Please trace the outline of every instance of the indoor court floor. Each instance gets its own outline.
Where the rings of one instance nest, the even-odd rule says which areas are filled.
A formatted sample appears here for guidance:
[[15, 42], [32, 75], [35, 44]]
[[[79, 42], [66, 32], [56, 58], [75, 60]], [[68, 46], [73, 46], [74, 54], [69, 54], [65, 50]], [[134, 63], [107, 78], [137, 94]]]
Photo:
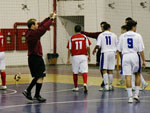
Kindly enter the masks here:
[[[19, 67], [11, 68], [7, 68], [7, 83], [8, 89], [6, 90], [0, 90], [0, 113], [150, 113], [149, 109], [150, 107], [150, 86], [149, 86], [145, 89], [147, 90], [141, 91], [141, 100], [139, 104], [135, 102], [131, 104], [128, 103], [127, 93], [125, 90], [124, 86], [117, 86], [116, 84], [119, 80], [119, 76], [116, 72], [114, 73], [115, 77], [113, 85], [115, 86], [114, 91], [106, 92], [108, 91], [98, 91], [100, 87], [99, 86], [102, 80], [98, 68], [94, 66], [90, 66], [89, 68], [88, 79], [88, 94], [84, 94], [82, 86], [82, 77], [83, 76], [79, 75], [79, 84], [80, 89], [79, 92], [72, 92], [73, 84], [71, 66], [69, 65], [61, 65], [57, 66], [47, 66], [47, 77], [45, 78], [41, 93], [42, 96], [48, 100], [44, 103], [36, 103], [28, 100], [22, 95], [22, 91], [28, 86], [28, 84], [31, 80], [30, 73], [28, 69], [28, 67], [24, 67], [18, 68]], [[22, 73], [21, 74], [21, 79], [17, 82], [14, 81], [14, 74], [18, 72]], [[149, 72], [144, 72], [143, 75], [146, 80], [150, 84], [149, 78], [148, 80]], [[32, 93], [34, 97], [34, 88]]]

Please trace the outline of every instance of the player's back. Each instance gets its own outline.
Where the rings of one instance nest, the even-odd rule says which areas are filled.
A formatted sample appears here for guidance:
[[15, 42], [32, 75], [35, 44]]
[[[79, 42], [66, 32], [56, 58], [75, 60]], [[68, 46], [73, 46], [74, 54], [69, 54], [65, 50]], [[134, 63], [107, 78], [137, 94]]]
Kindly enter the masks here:
[[99, 45], [101, 47], [101, 51], [102, 53], [107, 52], [115, 51], [114, 52], [116, 51], [117, 43], [117, 36], [113, 33], [109, 31], [106, 31], [102, 33], [98, 36], [97, 45]]
[[118, 47], [119, 46], [121, 46], [122, 52], [124, 54], [131, 53], [135, 53], [140, 52], [144, 50], [144, 46], [143, 41], [141, 35], [132, 31], [129, 31], [121, 35], [119, 41], [120, 39]]
[[71, 50], [72, 56], [77, 55], [87, 55], [87, 47], [89, 44], [87, 37], [82, 34], [78, 33], [74, 35], [73, 35], [70, 40], [69, 45], [69, 49]]

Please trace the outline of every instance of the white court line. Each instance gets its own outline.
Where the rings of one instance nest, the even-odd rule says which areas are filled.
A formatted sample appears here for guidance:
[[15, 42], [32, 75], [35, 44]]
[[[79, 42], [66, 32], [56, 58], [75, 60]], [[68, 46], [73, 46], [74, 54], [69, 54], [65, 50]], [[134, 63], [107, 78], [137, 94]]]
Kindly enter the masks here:
[[[8, 90], [12, 91], [13, 92], [7, 93], [5, 94], [5, 93], [1, 95], [13, 95], [13, 94], [16, 94], [17, 92], [16, 90], [13, 90], [13, 89], [7, 89], [6, 92]], [[5, 90], [4, 91], [5, 91]]]
[[[92, 99], [90, 100], [84, 100], [72, 101], [68, 101], [56, 102], [42, 103], [38, 103], [28, 104], [16, 105], [4, 106], [0, 106], [1, 111], [3, 109], [13, 108], [20, 107], [21, 107], [33, 105], [39, 105], [40, 104], [45, 105], [58, 104], [65, 104], [74, 103], [78, 103], [91, 102], [101, 102], [99, 101], [103, 100], [107, 102], [111, 100], [105, 99]], [[109, 99], [116, 100], [121, 100], [121, 101], [126, 99], [128, 98], [111, 98]]]
[[[101, 102], [99, 101], [106, 102], [114, 102], [112, 101], [119, 102], [126, 101], [129, 99], [126, 97], [122, 98], [112, 98], [102, 99], [98, 99], [84, 100], [72, 101], [68, 101], [56, 102], [42, 103], [35, 103], [31, 104], [33, 103], [29, 104], [25, 104], [17, 105], [3, 106], [0, 106], [0, 110], [11, 108], [21, 107], [33, 105], [40, 105], [38, 104], [47, 105], [58, 104], [62, 104], [77, 103], [92, 102], [92, 103], [95, 102]], [[150, 100], [145, 101], [148, 102], [150, 102]], [[146, 97], [150, 97], [150, 96], [144, 96]], [[140, 102], [142, 102], [141, 100]], [[143, 102], [145, 102], [144, 100]]]

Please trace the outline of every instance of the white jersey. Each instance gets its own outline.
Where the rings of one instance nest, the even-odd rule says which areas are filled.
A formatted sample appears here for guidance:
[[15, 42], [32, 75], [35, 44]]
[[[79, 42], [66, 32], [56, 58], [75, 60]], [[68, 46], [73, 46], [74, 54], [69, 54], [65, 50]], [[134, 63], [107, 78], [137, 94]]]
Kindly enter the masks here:
[[117, 40], [118, 42], [117, 37], [114, 33], [113, 33], [109, 31], [104, 31], [106, 32], [101, 33], [98, 37], [96, 44], [97, 45], [101, 48], [101, 53], [108, 52], [116, 52], [117, 44]]
[[139, 34], [132, 31], [129, 31], [125, 33], [120, 36], [118, 45], [117, 49], [121, 52], [123, 53], [121, 54], [135, 53], [140, 52], [144, 50], [144, 46], [142, 36]]

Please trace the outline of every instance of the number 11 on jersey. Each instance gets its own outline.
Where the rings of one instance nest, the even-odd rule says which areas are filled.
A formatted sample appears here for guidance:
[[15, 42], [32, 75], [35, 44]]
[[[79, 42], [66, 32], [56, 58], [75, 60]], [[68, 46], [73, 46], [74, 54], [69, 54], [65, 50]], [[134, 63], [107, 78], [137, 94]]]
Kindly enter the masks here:
[[82, 49], [82, 41], [77, 41], [75, 42], [76, 46], [76, 50]]

